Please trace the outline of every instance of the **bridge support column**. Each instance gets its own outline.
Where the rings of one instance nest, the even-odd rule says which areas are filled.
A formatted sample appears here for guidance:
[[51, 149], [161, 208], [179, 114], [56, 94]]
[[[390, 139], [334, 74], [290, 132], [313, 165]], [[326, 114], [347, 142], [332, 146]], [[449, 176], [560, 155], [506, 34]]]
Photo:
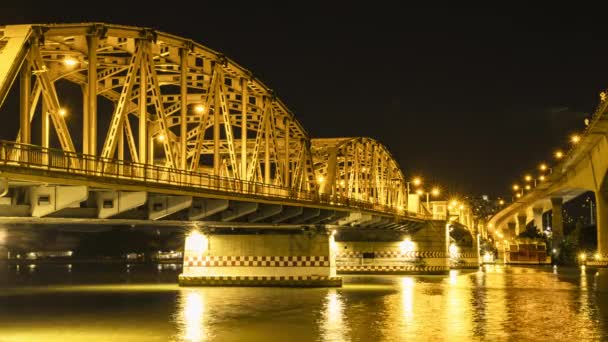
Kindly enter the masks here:
[[338, 274], [448, 274], [449, 268], [447, 249], [447, 237], [445, 223], [427, 223], [411, 235], [396, 231], [360, 231], [348, 229], [339, 231], [336, 235], [336, 267]]
[[543, 218], [542, 220], [543, 212], [543, 208], [533, 208], [534, 222], [536, 229], [538, 232], [543, 233]]
[[551, 249], [557, 251], [551, 254], [554, 256], [559, 254], [559, 249], [560, 245], [563, 241], [563, 215], [562, 211], [563, 199], [560, 197], [551, 198], [552, 208], [552, 244]]
[[184, 286], [277, 286], [316, 287], [341, 286], [342, 282], [341, 278], [335, 276], [335, 268], [332, 268], [332, 256], [333, 236], [324, 229], [307, 231], [301, 230], [281, 231], [257, 230], [256, 234], [248, 233], [243, 229], [241, 234], [223, 234], [219, 229], [212, 233], [191, 232], [185, 240], [183, 273], [179, 277], [179, 285]]
[[516, 227], [516, 222], [508, 222], [507, 225], [508, 229], [507, 234], [505, 234], [506, 239], [509, 240], [513, 240], [517, 236]]
[[526, 225], [527, 217], [525, 214], [521, 214], [517, 216], [517, 228], [515, 237], [522, 233], [526, 230]]
[[598, 247], [598, 252], [603, 260], [608, 259], [608, 194], [602, 193], [601, 191], [597, 191], [595, 196], [596, 200], [596, 216]]

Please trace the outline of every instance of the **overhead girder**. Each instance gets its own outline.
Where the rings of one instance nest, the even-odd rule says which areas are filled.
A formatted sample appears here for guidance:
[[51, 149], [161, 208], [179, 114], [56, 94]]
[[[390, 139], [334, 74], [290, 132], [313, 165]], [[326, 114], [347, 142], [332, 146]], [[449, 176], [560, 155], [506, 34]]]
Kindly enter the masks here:
[[317, 181], [320, 185], [320, 192], [328, 195], [351, 198], [369, 203], [396, 208], [403, 208], [406, 202], [405, 197], [405, 179], [399, 165], [385, 146], [374, 139], [363, 137], [355, 137], [353, 138], [332, 138], [312, 139], [312, 150], [315, 172], [317, 176]]

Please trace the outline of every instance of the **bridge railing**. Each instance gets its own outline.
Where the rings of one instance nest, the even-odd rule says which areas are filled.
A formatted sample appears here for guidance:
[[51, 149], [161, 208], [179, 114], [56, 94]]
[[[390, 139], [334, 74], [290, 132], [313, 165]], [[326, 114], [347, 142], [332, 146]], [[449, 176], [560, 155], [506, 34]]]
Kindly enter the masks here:
[[[106, 158], [33, 145], [0, 140], [0, 165], [6, 165], [57, 172], [94, 178], [111, 178], [141, 182], [145, 184], [163, 184], [174, 186], [259, 196], [278, 199], [285, 199], [308, 202], [315, 204], [338, 206], [383, 212], [400, 216], [404, 215], [392, 207], [339, 195], [321, 194], [316, 191], [308, 191], [270, 184], [245, 181], [229, 177], [216, 176], [205, 172], [183, 170], [161, 166]], [[410, 217], [426, 218], [420, 215], [409, 213]]]

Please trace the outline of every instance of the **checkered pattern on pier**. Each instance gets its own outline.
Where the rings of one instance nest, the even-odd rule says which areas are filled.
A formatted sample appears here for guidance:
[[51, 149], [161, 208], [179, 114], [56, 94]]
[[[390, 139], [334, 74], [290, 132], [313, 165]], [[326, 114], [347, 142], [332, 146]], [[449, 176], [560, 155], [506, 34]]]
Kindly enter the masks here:
[[448, 271], [450, 267], [444, 266], [426, 266], [404, 265], [350, 265], [348, 266], [337, 266], [336, 269], [339, 272], [345, 273], [350, 272], [375, 272], [379, 273], [386, 272], [427, 272]]
[[329, 256], [186, 256], [184, 262], [184, 267], [228, 267], [235, 266], [258, 267], [330, 267]]
[[413, 251], [409, 252], [393, 251], [342, 251], [335, 256], [341, 258], [362, 258], [364, 253], [374, 253], [375, 258], [445, 258], [447, 253], [440, 251]]

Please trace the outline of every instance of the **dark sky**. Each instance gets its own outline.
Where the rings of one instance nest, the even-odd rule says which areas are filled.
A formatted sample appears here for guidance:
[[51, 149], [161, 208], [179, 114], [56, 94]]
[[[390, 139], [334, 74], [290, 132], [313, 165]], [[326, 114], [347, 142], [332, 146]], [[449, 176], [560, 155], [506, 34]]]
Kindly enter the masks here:
[[[125, 0], [117, 7], [102, 7], [107, 1], [70, 3], [46, 0], [45, 5], [6, 1], [0, 2], [0, 24], [102, 21], [119, 24], [149, 27], [190, 38], [223, 53], [250, 70], [275, 91], [294, 113], [312, 137], [369, 136], [378, 139], [388, 146], [408, 176], [420, 175], [453, 193], [489, 194], [493, 196], [507, 194], [512, 183], [543, 160], [550, 161], [553, 149], [567, 147], [567, 135], [584, 128], [583, 118], [596, 109], [601, 89], [608, 88], [608, 45], [605, 10], [594, 6], [579, 8], [552, 3], [541, 7], [501, 7], [492, 2], [491, 7], [409, 7], [403, 4], [377, 1], [313, 3], [308, 1], [271, 4], [253, 0], [243, 6], [237, 1], [198, 1], [182, 10], [165, 5], [161, 8]], [[185, 3], [169, 0], [166, 4]]]

